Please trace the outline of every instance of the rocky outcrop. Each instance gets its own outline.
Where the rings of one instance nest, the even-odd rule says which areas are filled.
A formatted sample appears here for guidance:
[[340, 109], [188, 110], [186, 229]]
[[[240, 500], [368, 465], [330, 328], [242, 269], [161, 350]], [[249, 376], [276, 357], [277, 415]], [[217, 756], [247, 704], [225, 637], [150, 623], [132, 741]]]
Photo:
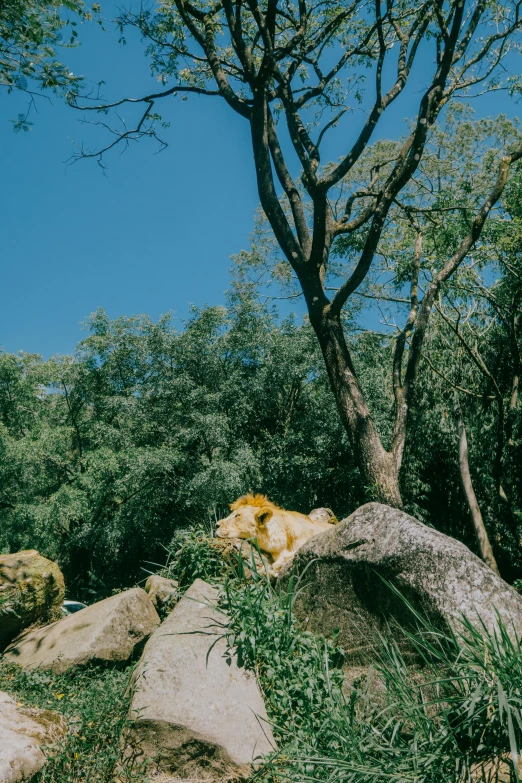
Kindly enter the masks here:
[[[311, 539], [297, 553], [293, 563], [299, 568], [311, 563], [304, 579], [304, 586], [295, 603], [295, 612], [310, 630], [327, 635], [340, 628], [339, 642], [346, 652], [348, 665], [364, 665], [373, 659], [372, 646], [380, 633], [396, 620], [403, 625], [409, 625], [413, 617], [404, 602], [385, 582], [392, 584], [410, 603], [442, 628], [460, 631], [462, 614], [479, 628], [482, 624], [491, 632], [497, 625], [497, 612], [507, 628], [522, 634], [522, 597], [461, 543], [419, 522], [402, 511], [375, 502], [361, 507], [336, 527]], [[289, 574], [287, 566], [281, 578]]]
[[136, 646], [145, 640], [159, 623], [159, 618], [146, 592], [140, 588], [135, 588], [107, 598], [51, 625], [28, 631], [13, 642], [5, 652], [6, 659], [26, 667], [38, 667], [60, 673], [74, 667], [93, 662], [124, 662], [129, 660]]
[[147, 579], [145, 586], [145, 590], [154, 606], [157, 610], [172, 606], [176, 603], [179, 595], [177, 581], [154, 574]]
[[0, 555], [0, 651], [25, 628], [37, 621], [49, 622], [59, 617], [61, 605], [64, 599], [64, 578], [58, 566], [53, 562], [43, 557], [34, 549], [7, 555]]
[[4, 692], [0, 692], [0, 783], [17, 783], [17, 781], [28, 781], [42, 768], [46, 760], [42, 747], [55, 745], [61, 741], [66, 733], [66, 724], [64, 718], [55, 711], [24, 708], [18, 706], [14, 699]]
[[230, 779], [246, 777], [251, 770], [251, 764], [256, 757], [270, 752], [273, 742], [267, 719], [263, 700], [253, 675], [238, 667], [234, 657], [228, 664], [225, 658], [226, 642], [220, 637], [226, 618], [216, 607], [218, 591], [204, 581], [197, 579], [167, 618], [148, 640], [135, 674], [135, 689], [130, 710], [130, 731], [127, 739], [134, 751], [141, 754], [159, 771], [179, 778]]

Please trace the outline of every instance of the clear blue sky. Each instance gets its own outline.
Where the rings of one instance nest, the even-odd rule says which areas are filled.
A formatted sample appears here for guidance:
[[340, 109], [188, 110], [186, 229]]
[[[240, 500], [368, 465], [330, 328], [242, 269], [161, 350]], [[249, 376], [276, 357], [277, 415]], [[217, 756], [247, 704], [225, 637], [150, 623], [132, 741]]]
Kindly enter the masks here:
[[[2, 253], [0, 295], [0, 345], [7, 351], [23, 350], [47, 355], [71, 352], [83, 335], [79, 322], [98, 307], [104, 307], [112, 318], [124, 314], [147, 313], [155, 318], [171, 309], [183, 319], [191, 302], [198, 305], [223, 303], [232, 254], [247, 246], [257, 199], [247, 124], [218, 99], [170, 100], [162, 109], [171, 126], [165, 133], [170, 146], [159, 155], [151, 142], [143, 141], [121, 156], [113, 156], [105, 177], [94, 162], [65, 163], [73, 151], [71, 140], [81, 141], [89, 132], [79, 124], [80, 115], [57, 101], [38, 100], [32, 132], [14, 134], [8, 121], [24, 108], [25, 97], [0, 94], [0, 148], [2, 152], [2, 184], [0, 196], [0, 217]], [[93, 82], [104, 79], [106, 97], [143, 93], [159, 85], [150, 79], [140, 43], [131, 40], [125, 48], [118, 45], [118, 33], [81, 27], [82, 47], [63, 58], [76, 73], [85, 73]], [[403, 120], [424, 83], [422, 72], [386, 124], [386, 133], [395, 136], [404, 130]], [[514, 111], [498, 96], [481, 101], [480, 114]]]

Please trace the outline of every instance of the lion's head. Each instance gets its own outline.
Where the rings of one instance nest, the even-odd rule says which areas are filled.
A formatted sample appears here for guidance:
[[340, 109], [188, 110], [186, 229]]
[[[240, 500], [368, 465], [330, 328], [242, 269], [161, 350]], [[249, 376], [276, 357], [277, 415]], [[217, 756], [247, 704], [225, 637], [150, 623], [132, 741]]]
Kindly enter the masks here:
[[268, 510], [275, 511], [278, 507], [274, 504], [270, 502], [266, 496], [259, 494], [254, 495], [248, 494], [241, 497], [230, 505], [231, 513], [229, 516], [217, 522], [217, 536], [221, 538], [234, 538], [247, 539], [256, 538], [258, 531], [260, 513], [261, 509], [266, 517]]

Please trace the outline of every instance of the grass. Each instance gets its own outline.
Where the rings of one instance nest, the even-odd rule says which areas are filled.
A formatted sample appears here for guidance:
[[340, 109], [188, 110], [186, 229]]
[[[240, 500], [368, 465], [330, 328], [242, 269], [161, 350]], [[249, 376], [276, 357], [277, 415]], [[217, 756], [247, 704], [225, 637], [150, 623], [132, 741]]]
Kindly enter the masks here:
[[56, 710], [66, 717], [69, 728], [64, 744], [50, 753], [47, 763], [35, 779], [35, 783], [145, 783], [146, 779], [143, 768], [130, 759], [124, 766], [120, 766], [120, 735], [126, 719], [130, 699], [129, 682], [133, 667], [122, 670], [105, 667], [91, 667], [71, 671], [62, 675], [54, 675], [43, 671], [23, 669], [0, 658], [0, 688], [16, 698], [21, 705]]
[[229, 653], [237, 655], [239, 665], [256, 672], [277, 739], [285, 743], [293, 737], [313, 737], [317, 747], [321, 747], [325, 728], [325, 718], [343, 699], [342, 693], [343, 675], [342, 666], [344, 658], [342, 650], [335, 645], [335, 640], [328, 640], [300, 629], [293, 616], [293, 604], [298, 591], [299, 581], [293, 576], [288, 587], [273, 586], [265, 576], [254, 573], [254, 578], [245, 579], [243, 559], [239, 558], [239, 573], [225, 582], [220, 604], [231, 620], [225, 631]]
[[167, 564], [160, 570], [161, 576], [177, 580], [181, 594], [185, 592], [195, 579], [200, 578], [211, 583], [222, 583], [225, 577], [227, 567], [219, 552], [211, 546], [213, 527], [210, 525], [177, 531], [169, 546]]
[[[334, 642], [305, 632], [293, 618], [292, 607], [306, 573], [298, 578], [294, 575], [285, 587], [273, 587], [263, 574], [247, 582], [240, 558], [236, 575], [225, 582], [222, 603], [231, 620], [226, 632], [230, 654], [234, 650], [243, 666], [256, 672], [280, 749], [258, 775], [271, 780], [298, 783], [327, 780], [332, 783], [454, 783], [518, 781], [522, 736], [522, 648], [513, 628], [508, 630], [498, 617], [498, 630], [492, 634], [484, 627], [476, 628], [464, 620], [460, 636], [441, 632], [405, 602], [416, 627], [415, 632], [395, 629], [394, 634], [375, 640], [377, 687], [364, 676], [349, 693], [343, 693], [342, 652]], [[416, 651], [418, 666], [407, 665], [400, 650], [404, 640]]]

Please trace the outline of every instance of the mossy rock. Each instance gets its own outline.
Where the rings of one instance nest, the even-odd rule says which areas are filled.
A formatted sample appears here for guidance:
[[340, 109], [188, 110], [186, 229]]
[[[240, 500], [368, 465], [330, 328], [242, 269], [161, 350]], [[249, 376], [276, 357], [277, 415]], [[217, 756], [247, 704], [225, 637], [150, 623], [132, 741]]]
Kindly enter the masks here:
[[0, 556], [0, 651], [24, 629], [36, 622], [48, 623], [61, 618], [61, 606], [64, 600], [65, 588], [63, 574], [55, 563], [43, 557], [35, 550], [28, 550]]
[[209, 544], [212, 549], [220, 554], [223, 559], [228, 566], [235, 570], [237, 568], [239, 553], [241, 553], [244, 565], [246, 578], [250, 579], [252, 572], [252, 557], [253, 557], [256, 570], [258, 574], [265, 574], [269, 565], [269, 559], [265, 556], [260, 556], [259, 552], [246, 540], [236, 539], [209, 539]]

